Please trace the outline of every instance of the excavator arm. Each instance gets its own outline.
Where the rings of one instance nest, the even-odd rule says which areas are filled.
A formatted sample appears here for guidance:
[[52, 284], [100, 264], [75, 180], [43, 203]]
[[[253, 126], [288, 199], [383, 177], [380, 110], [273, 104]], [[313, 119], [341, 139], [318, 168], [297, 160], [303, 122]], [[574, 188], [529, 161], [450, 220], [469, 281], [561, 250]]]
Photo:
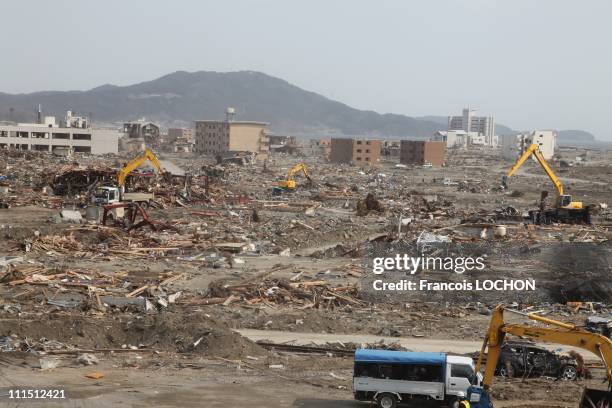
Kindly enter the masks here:
[[306, 179], [310, 180], [310, 175], [309, 177], [307, 166], [303, 163], [298, 163], [290, 169], [287, 176], [287, 180], [294, 180], [295, 175], [301, 171]]
[[529, 147], [521, 156], [508, 172], [504, 179], [503, 184], [506, 185], [507, 179], [513, 175], [524, 163], [531, 155], [534, 155], [536, 159], [554, 185], [560, 197], [564, 194], [564, 188], [560, 180], [555, 174], [543, 156], [540, 150], [538, 145], [534, 143], [529, 146]]
[[162, 167], [156, 156], [155, 156], [151, 150], [146, 149], [144, 153], [140, 156], [135, 158], [126, 164], [118, 173], [118, 186], [123, 187], [125, 183], [126, 177], [134, 170], [144, 164], [147, 160], [151, 162], [157, 172], [162, 172]]
[[565, 345], [587, 350], [600, 357], [604, 363], [609, 384], [612, 383], [612, 340], [602, 335], [590, 332], [576, 326], [546, 318], [533, 313], [525, 314], [510, 310], [509, 312], [517, 313], [536, 321], [555, 326], [555, 328], [533, 327], [528, 325], [512, 324], [504, 324], [504, 306], [498, 306], [493, 312], [489, 328], [482, 347], [476, 368], [479, 373], [486, 349], [488, 349], [487, 358], [483, 380], [484, 389], [490, 388], [500, 356], [505, 335], [510, 334], [524, 338]]

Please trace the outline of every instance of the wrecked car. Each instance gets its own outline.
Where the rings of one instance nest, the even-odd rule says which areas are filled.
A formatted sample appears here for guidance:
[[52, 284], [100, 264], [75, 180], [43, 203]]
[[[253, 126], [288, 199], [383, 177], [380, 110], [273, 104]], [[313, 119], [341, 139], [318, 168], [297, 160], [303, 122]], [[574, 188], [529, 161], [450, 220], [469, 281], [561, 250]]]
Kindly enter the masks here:
[[507, 342], [502, 347], [501, 354], [496, 371], [498, 375], [510, 378], [521, 376], [526, 377], [545, 376], [569, 380], [576, 380], [579, 376], [578, 362], [572, 357], [560, 355], [528, 342]]
[[594, 333], [598, 333], [609, 338], [612, 338], [612, 317], [608, 318], [601, 317], [595, 316], [589, 316], [585, 322], [585, 328], [590, 331]]

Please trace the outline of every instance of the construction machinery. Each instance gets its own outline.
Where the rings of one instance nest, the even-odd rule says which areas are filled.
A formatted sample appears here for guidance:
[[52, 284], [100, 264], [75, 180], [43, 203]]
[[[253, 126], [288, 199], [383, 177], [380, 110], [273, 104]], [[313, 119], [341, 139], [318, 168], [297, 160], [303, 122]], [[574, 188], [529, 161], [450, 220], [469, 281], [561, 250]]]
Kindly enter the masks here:
[[585, 207], [582, 202], [577, 201], [573, 201], [572, 196], [565, 193], [564, 187], [560, 180], [555, 174], [545, 159], [537, 144], [530, 145], [502, 179], [502, 185], [504, 189], [508, 189], [508, 180], [524, 163], [529, 157], [533, 156], [543, 169], [556, 188], [557, 193], [554, 208], [546, 208], [545, 201], [548, 195], [546, 191], [542, 192], [539, 210], [530, 210], [529, 215], [533, 222], [537, 224], [544, 224], [553, 222], [566, 223], [591, 223], [589, 207]]
[[155, 170], [159, 173], [163, 171], [160, 162], [150, 149], [146, 149], [143, 154], [133, 159], [120, 169], [117, 175], [117, 186], [102, 186], [97, 189], [92, 199], [93, 202], [98, 205], [106, 205], [126, 201], [130, 202], [149, 203], [155, 196], [150, 193], [125, 193], [125, 184], [127, 176], [133, 171], [148, 161], [152, 164]]
[[301, 172], [308, 181], [308, 182], [312, 182], [312, 181], [309, 175], [307, 166], [303, 163], [298, 163], [291, 168], [288, 172], [286, 180], [280, 181], [277, 186], [285, 190], [295, 190], [297, 186], [295, 179], [296, 174]]
[[[612, 340], [600, 334], [591, 332], [576, 325], [557, 321], [532, 313], [524, 313], [508, 309], [500, 305], [493, 312], [488, 331], [483, 343], [476, 366], [476, 372], [480, 372], [486, 351], [486, 364], [482, 382], [471, 386], [468, 395], [472, 408], [493, 408], [489, 393], [501, 353], [503, 343], [507, 334], [527, 339], [559, 344], [586, 350], [601, 358], [604, 364], [608, 383], [608, 390], [585, 389], [580, 407], [605, 408], [612, 407], [612, 393], [609, 388], [612, 383]], [[554, 327], [536, 327], [526, 324], [507, 324], [504, 320], [504, 311], [511, 312]]]

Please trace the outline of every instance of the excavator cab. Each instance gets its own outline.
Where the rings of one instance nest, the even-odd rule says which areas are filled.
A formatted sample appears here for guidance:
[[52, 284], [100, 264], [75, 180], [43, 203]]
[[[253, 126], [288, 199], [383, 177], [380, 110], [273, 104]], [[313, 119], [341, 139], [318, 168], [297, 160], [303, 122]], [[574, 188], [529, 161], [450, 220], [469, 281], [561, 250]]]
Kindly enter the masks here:
[[557, 201], [558, 199], [558, 207], [562, 207], [562, 208], [570, 206], [572, 203], [572, 199], [571, 195], [559, 195]]

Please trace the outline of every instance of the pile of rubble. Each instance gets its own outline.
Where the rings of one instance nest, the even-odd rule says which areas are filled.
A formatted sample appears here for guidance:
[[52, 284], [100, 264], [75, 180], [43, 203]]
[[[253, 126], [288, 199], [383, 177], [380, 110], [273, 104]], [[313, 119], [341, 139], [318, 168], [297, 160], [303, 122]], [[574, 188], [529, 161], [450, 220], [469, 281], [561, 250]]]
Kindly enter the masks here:
[[293, 282], [289, 280], [275, 279], [265, 279], [258, 282], [231, 285], [220, 282], [214, 282], [209, 285], [208, 294], [205, 298], [193, 298], [182, 303], [190, 305], [204, 305], [219, 304], [228, 305], [235, 302], [244, 302], [250, 305], [258, 303], [280, 305], [289, 305], [302, 309], [320, 309], [331, 310], [349, 305], [356, 306], [362, 306], [367, 304], [358, 298], [358, 288], [354, 285], [333, 287], [326, 281], [299, 281]]
[[[10, 264], [0, 276], [0, 290], [6, 300], [3, 306], [5, 311], [21, 311], [25, 308], [37, 309], [42, 305], [52, 309], [62, 309], [93, 310], [104, 313], [110, 310], [124, 310], [131, 309], [138, 311], [153, 312], [176, 302], [183, 292], [167, 290], [168, 285], [185, 277], [185, 273], [164, 273], [157, 276], [144, 277], [134, 273], [122, 272], [116, 273], [87, 269], [48, 268], [42, 265]], [[15, 289], [19, 287], [19, 293], [15, 295]]]

